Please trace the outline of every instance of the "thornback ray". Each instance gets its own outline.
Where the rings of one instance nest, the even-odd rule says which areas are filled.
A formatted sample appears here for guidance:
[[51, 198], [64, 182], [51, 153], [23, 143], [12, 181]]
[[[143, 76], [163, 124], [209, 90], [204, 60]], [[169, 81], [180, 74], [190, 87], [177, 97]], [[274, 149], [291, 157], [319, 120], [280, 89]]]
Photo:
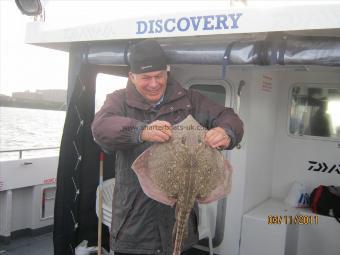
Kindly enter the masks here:
[[176, 204], [176, 222], [174, 226], [173, 233], [175, 237], [173, 255], [179, 255], [181, 251], [184, 236], [187, 231], [187, 224], [190, 213], [196, 200], [200, 203], [208, 203], [223, 198], [230, 192], [232, 168], [227, 160], [225, 160], [221, 152], [212, 148], [204, 143], [204, 138], [207, 130], [203, 127], [190, 115], [182, 121], [172, 127], [172, 136], [169, 141], [162, 143], [156, 143], [146, 150], [133, 162], [132, 167], [138, 177], [141, 186], [145, 194], [151, 198], [162, 203], [172, 206]]

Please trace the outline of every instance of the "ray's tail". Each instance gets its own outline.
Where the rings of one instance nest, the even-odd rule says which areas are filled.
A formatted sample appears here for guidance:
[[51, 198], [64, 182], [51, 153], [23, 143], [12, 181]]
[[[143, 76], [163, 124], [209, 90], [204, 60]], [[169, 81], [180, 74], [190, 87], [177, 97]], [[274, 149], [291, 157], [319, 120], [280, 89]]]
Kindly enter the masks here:
[[187, 224], [190, 213], [186, 212], [186, 210], [181, 210], [181, 208], [178, 212], [178, 215], [176, 215], [176, 234], [175, 238], [174, 245], [173, 255], [180, 255], [183, 241], [185, 234], [187, 230]]

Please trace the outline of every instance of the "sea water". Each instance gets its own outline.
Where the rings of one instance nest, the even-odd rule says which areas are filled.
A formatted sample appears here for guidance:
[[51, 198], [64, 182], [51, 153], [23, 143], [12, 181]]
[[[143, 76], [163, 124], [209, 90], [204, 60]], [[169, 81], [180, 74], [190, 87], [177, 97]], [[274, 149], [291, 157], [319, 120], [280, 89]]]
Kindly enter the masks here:
[[[42, 148], [59, 147], [60, 145], [63, 129], [66, 113], [65, 111], [44, 110], [38, 109], [17, 108], [5, 107], [0, 107], [0, 161], [20, 158], [18, 152], [4, 152], [2, 151], [15, 150], [38, 149]], [[41, 150], [24, 151], [22, 154], [23, 158], [47, 156], [54, 155], [58, 155], [59, 149], [45, 149]]]

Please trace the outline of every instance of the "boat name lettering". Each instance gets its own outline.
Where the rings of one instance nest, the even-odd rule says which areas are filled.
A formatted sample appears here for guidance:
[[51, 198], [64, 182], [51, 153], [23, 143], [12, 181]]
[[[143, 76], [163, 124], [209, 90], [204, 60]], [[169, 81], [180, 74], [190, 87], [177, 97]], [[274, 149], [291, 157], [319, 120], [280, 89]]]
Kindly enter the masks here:
[[213, 15], [201, 16], [186, 16], [178, 18], [158, 19], [146, 20], [142, 20], [136, 21], [136, 34], [154, 34], [166, 32], [166, 33], [179, 32], [194, 31], [217, 30], [238, 29], [239, 27], [238, 22], [243, 13], [232, 13], [230, 14]]

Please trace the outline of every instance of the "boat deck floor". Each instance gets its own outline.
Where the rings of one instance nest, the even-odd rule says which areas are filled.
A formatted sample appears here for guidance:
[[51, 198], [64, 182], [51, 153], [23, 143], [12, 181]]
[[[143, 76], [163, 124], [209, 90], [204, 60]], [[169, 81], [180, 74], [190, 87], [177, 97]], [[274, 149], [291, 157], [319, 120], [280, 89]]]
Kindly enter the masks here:
[[17, 238], [13, 240], [8, 244], [0, 244], [0, 255], [53, 255], [53, 249], [52, 232], [41, 235]]
[[[53, 242], [52, 240], [53, 236], [52, 232], [36, 236], [23, 237], [14, 239], [8, 244], [4, 244], [0, 243], [0, 255], [53, 255]], [[189, 255], [206, 255], [210, 253], [203, 251], [193, 248], [187, 251], [182, 254]]]

